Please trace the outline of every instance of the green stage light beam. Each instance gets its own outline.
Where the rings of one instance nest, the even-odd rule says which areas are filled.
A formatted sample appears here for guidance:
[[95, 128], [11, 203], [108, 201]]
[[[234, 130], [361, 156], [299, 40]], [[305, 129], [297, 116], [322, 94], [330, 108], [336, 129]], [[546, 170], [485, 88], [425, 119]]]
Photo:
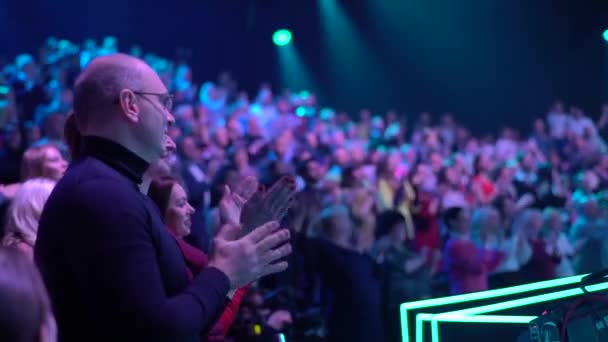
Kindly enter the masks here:
[[407, 315], [409, 310], [413, 310], [428, 307], [433, 307], [459, 303], [493, 298], [505, 296], [512, 294], [529, 292], [545, 288], [557, 287], [580, 282], [585, 275], [578, 275], [576, 276], [562, 278], [546, 281], [487, 291], [459, 295], [411, 302], [401, 304], [400, 308], [401, 322], [403, 342], [410, 342], [409, 333], [408, 319]]
[[388, 72], [384, 69], [385, 65], [375, 56], [375, 50], [368, 45], [350, 17], [337, 0], [318, 0], [320, 16], [328, 68], [331, 72], [331, 88], [340, 99], [357, 99], [363, 97], [369, 90], [369, 84], [385, 84], [385, 76]]
[[291, 43], [292, 39], [292, 34], [289, 30], [285, 29], [281, 29], [276, 31], [273, 35], [273, 41], [275, 45], [280, 46], [285, 46]]
[[279, 64], [281, 84], [282, 87], [293, 91], [299, 91], [304, 89], [317, 90], [316, 83], [308, 68], [298, 52], [294, 43], [282, 46], [278, 46], [277, 49]]
[[603, 32], [603, 37], [606, 42], [608, 42], [608, 29]]

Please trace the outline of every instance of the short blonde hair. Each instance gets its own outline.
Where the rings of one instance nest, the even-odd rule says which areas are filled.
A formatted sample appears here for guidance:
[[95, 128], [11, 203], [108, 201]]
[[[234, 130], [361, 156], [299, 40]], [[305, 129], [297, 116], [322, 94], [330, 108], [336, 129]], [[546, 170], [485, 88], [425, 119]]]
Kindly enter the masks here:
[[43, 177], [44, 165], [46, 158], [46, 151], [53, 148], [57, 150], [57, 147], [51, 144], [42, 144], [44, 145], [34, 146], [27, 149], [24, 154], [21, 166], [21, 179], [24, 181], [35, 178]]
[[55, 185], [54, 181], [42, 178], [34, 178], [23, 183], [13, 199], [9, 208], [6, 229], [6, 234], [1, 243], [6, 246], [13, 246], [20, 242], [24, 242], [32, 246], [35, 244], [38, 228], [39, 220], [45, 204]]

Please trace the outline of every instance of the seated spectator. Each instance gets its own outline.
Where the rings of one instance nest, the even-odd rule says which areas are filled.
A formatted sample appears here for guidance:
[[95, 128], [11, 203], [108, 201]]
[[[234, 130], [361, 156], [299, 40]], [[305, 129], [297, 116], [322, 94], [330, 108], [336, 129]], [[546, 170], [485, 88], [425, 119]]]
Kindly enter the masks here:
[[16, 248], [22, 251], [33, 261], [33, 250], [36, 240], [39, 219], [45, 204], [55, 185], [55, 181], [41, 178], [34, 178], [23, 183], [13, 199], [8, 211], [8, 218], [6, 226], [6, 233], [2, 241], [2, 245]]

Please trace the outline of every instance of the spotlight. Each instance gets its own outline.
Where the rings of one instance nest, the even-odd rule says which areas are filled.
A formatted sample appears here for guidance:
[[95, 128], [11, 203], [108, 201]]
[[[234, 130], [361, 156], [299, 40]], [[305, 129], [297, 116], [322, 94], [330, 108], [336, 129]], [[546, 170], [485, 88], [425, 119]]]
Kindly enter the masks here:
[[608, 29], [603, 32], [603, 36], [604, 40], [608, 42]]
[[292, 38], [292, 35], [290, 31], [286, 29], [281, 29], [276, 31], [273, 35], [273, 41], [275, 45], [280, 46], [284, 46], [290, 43]]

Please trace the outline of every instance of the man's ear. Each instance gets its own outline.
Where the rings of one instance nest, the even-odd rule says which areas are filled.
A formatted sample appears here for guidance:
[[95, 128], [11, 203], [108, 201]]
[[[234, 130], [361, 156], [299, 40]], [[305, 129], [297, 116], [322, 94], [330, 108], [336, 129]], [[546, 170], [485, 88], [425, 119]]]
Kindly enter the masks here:
[[140, 112], [136, 94], [132, 91], [128, 89], [124, 89], [120, 91], [119, 99], [119, 103], [122, 110], [122, 114], [128, 120], [133, 123], [139, 122], [139, 114]]

